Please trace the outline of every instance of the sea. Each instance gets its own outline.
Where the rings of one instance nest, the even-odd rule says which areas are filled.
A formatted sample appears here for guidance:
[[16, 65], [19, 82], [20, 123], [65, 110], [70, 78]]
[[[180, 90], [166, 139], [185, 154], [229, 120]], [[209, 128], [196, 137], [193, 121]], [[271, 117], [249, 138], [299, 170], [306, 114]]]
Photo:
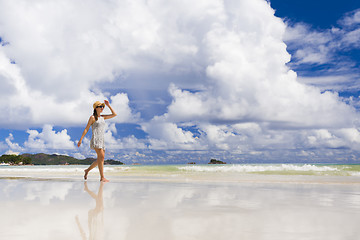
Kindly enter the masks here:
[[[104, 171], [105, 175], [117, 179], [133, 177], [160, 177], [187, 178], [207, 178], [211, 181], [211, 177], [215, 177], [214, 181], [224, 181], [232, 179], [234, 180], [243, 178], [247, 176], [255, 175], [291, 176], [346, 177], [355, 181], [360, 179], [360, 165], [310, 164], [234, 164], [214, 165], [210, 164], [204, 165], [186, 164], [188, 165], [108, 165], [104, 166]], [[43, 178], [66, 179], [81, 179], [85, 168], [88, 166], [80, 165], [37, 165], [35, 166], [0, 166], [0, 178], [16, 178], [39, 179]], [[97, 169], [93, 169], [90, 175], [98, 175]]]

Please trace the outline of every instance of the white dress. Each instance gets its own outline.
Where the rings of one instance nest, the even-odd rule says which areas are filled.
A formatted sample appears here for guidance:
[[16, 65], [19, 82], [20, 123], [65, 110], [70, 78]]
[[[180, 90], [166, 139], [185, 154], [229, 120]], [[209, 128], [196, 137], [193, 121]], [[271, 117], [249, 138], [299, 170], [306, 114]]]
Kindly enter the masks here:
[[90, 143], [90, 148], [93, 149], [97, 148], [98, 149], [100, 148], [105, 150], [104, 136], [105, 122], [104, 118], [103, 117], [99, 117], [97, 121], [95, 121], [92, 125], [92, 137]]

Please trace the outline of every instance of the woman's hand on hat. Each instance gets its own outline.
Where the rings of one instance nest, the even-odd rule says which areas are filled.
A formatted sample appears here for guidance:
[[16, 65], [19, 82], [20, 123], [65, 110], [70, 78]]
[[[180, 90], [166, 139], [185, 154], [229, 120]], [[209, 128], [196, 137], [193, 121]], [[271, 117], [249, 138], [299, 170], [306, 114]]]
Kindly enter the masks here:
[[105, 105], [109, 106], [110, 105], [108, 100], [104, 100]]

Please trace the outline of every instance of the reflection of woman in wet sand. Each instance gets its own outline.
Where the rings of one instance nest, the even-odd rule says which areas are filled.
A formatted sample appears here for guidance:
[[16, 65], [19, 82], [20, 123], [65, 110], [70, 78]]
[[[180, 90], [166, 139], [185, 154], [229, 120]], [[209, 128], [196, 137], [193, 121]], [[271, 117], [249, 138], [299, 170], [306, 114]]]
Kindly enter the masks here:
[[[87, 182], [85, 182], [84, 185], [84, 189], [91, 197], [95, 199], [96, 203], [96, 205], [94, 209], [89, 210], [88, 215], [89, 238], [89, 240], [99, 240], [104, 239], [103, 224], [104, 226], [103, 217], [103, 209], [104, 211], [103, 202], [103, 187], [104, 183], [102, 182], [101, 182], [99, 187], [98, 194], [96, 194], [90, 190], [88, 189]], [[86, 234], [82, 227], [78, 218], [78, 216], [76, 216], [76, 220], [83, 240], [86, 240]]]
[[[105, 119], [115, 118], [116, 114], [106, 99], [104, 104], [98, 101], [93, 104], [93, 108], [94, 110], [93, 114], [89, 119], [86, 127], [82, 134], [82, 135], [77, 145], [80, 147], [82, 140], [88, 131], [91, 125], [92, 129], [92, 137], [90, 143], [90, 147], [96, 151], [97, 155], [97, 160], [92, 163], [85, 171], [84, 178], [86, 181], [88, 173], [97, 166], [99, 170], [100, 176], [100, 181], [105, 182], [109, 181], [104, 177], [103, 164], [104, 166], [105, 148], [104, 139]], [[111, 111], [111, 115], [101, 115], [101, 114], [106, 104]]]

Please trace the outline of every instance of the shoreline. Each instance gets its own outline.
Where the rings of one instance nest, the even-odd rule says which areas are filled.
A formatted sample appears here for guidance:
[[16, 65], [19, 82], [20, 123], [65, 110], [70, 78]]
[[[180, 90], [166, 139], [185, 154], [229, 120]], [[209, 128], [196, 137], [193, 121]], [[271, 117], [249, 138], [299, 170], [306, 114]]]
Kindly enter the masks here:
[[[145, 184], [159, 184], [163, 183], [167, 184], [184, 184], [189, 185], [196, 184], [205, 185], [209, 184], [222, 185], [240, 185], [245, 184], [260, 185], [297, 186], [310, 186], [314, 185], [323, 186], [347, 186], [360, 187], [360, 177], [356, 176], [335, 176], [313, 175], [285, 175], [269, 174], [247, 173], [235, 173], [229, 174], [208, 172], [204, 173], [193, 172], [181, 173], [180, 174], [155, 172], [150, 173], [138, 172], [106, 172], [106, 176], [111, 181], [107, 184], [120, 184], [124, 183]], [[90, 172], [87, 180], [83, 180], [83, 169], [79, 169], [82, 171], [75, 174], [66, 174], [58, 173], [50, 175], [44, 174], [26, 174], [22, 175], [6, 174], [0, 174], [0, 182], [18, 181], [23, 182], [50, 182], [54, 183], [58, 182], [79, 183], [99, 183], [99, 175], [97, 170]]]
[[[103, 236], [98, 240], [127, 239], [143, 239], [156, 233], [156, 239], [181, 239], [186, 240], [207, 239], [211, 240], [222, 239], [261, 239], [272, 240], [283, 239], [334, 240], [341, 239], [345, 236], [358, 236], [360, 232], [358, 225], [360, 218], [360, 184], [338, 184], [333, 182], [322, 184], [297, 180], [312, 179], [324, 179], [324, 176], [302, 176], [242, 175], [243, 182], [223, 182], [224, 178], [208, 178], [211, 174], [205, 179], [200, 177], [194, 180], [192, 176], [177, 176], [173, 175], [161, 176], [109, 176], [111, 181], [107, 183], [99, 182], [98, 175], [94, 174], [87, 182], [78, 176], [65, 178], [33, 179], [26, 178], [14, 179], [0, 179], [0, 212], [1, 210], [0, 224], [6, 231], [0, 232], [0, 236], [13, 240], [48, 240], [50, 236], [55, 240], [86, 238], [95, 233]], [[291, 179], [295, 182], [277, 182], [270, 179]], [[347, 177], [334, 176], [329, 178], [338, 181]], [[256, 178], [267, 182], [255, 182]], [[42, 231], [36, 231], [41, 226]]]

